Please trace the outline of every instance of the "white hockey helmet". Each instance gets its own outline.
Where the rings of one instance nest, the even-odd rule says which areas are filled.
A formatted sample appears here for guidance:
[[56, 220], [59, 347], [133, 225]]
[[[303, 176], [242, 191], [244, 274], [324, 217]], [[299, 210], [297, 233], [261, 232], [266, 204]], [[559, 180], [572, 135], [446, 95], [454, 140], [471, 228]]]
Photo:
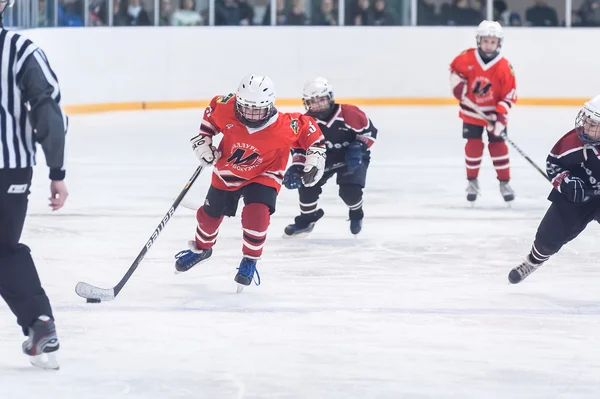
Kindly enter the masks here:
[[[476, 39], [477, 45], [480, 51], [484, 55], [489, 58], [493, 58], [499, 54], [502, 44], [504, 37], [504, 32], [502, 27], [499, 22], [495, 21], [483, 20], [479, 25], [476, 30]], [[498, 38], [498, 45], [497, 49], [493, 52], [483, 52], [481, 49], [481, 39], [485, 37], [493, 37]]]
[[276, 97], [274, 85], [271, 79], [267, 76], [253, 75], [248, 75], [242, 79], [236, 92], [236, 97], [235, 112], [238, 119], [247, 126], [253, 128], [257, 128], [262, 126], [273, 116], [276, 111], [274, 105]]
[[305, 83], [302, 94], [303, 103], [308, 114], [316, 116], [326, 113], [334, 106], [334, 95], [332, 86], [326, 78], [319, 77]]
[[576, 118], [575, 125], [577, 135], [584, 144], [595, 145], [600, 145], [600, 94], [586, 102], [579, 112]]

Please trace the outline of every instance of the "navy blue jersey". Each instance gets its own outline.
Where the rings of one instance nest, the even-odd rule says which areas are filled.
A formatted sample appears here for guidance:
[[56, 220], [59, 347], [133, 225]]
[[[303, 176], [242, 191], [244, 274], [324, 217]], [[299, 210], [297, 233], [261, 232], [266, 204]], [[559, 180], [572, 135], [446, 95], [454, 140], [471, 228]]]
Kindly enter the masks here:
[[[370, 155], [370, 148], [376, 140], [377, 134], [377, 130], [365, 113], [356, 106], [345, 104], [335, 104], [330, 116], [325, 120], [315, 118], [325, 138], [327, 149], [327, 154], [326, 167], [345, 162], [346, 151], [351, 142], [358, 140], [366, 144], [365, 149], [367, 159]], [[301, 154], [302, 150], [294, 150], [292, 155]]]
[[578, 137], [575, 128], [562, 137], [554, 146], [547, 158], [546, 163], [547, 174], [551, 180], [554, 187], [549, 197], [551, 201], [559, 195], [558, 188], [566, 173], [579, 178], [585, 182], [587, 189], [600, 189], [600, 153], [598, 148], [594, 146], [584, 144]]

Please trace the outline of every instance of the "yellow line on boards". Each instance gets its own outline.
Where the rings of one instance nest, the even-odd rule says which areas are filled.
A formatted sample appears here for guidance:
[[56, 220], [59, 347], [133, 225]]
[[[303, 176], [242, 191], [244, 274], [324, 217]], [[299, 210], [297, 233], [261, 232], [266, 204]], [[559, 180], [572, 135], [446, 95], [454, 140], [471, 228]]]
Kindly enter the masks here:
[[[117, 111], [160, 110], [186, 109], [193, 108], [202, 108], [209, 104], [209, 100], [186, 100], [184, 101], [127, 102], [119, 103], [87, 104], [69, 105], [64, 107], [66, 114], [87, 114]], [[426, 106], [457, 105], [457, 100], [452, 98], [407, 97], [403, 98], [340, 98], [335, 100], [341, 103], [347, 103], [362, 106]], [[582, 106], [589, 98], [520, 98], [517, 103], [517, 106]], [[295, 106], [302, 107], [302, 101], [298, 99], [279, 99], [275, 102], [277, 106]]]

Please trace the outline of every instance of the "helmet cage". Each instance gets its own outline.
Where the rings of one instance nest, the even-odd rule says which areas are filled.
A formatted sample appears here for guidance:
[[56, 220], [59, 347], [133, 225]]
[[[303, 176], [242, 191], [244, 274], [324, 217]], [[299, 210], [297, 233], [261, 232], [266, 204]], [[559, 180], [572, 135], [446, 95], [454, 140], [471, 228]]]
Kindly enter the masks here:
[[308, 97], [303, 97], [303, 103], [306, 110], [308, 112], [316, 114], [319, 114], [330, 110], [334, 103], [333, 96], [333, 92], [329, 92], [325, 95], [321, 95], [307, 98]]
[[274, 113], [274, 107], [272, 103], [265, 106], [259, 106], [243, 104], [242, 102], [236, 100], [235, 108], [235, 112], [236, 116], [242, 123], [248, 127], [253, 128], [258, 128], [264, 126]]
[[579, 111], [575, 121], [575, 127], [576, 133], [579, 138], [584, 144], [597, 146], [600, 145], [600, 114], [597, 113], [585, 107]]

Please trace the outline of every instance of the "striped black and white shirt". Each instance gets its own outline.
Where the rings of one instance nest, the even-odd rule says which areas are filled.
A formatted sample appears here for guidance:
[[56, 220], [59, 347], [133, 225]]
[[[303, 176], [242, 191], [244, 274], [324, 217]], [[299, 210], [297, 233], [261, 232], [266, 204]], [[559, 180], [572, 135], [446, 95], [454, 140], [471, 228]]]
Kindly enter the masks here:
[[15, 169], [33, 167], [35, 163], [36, 143], [41, 144], [50, 172], [50, 180], [63, 180], [65, 176], [64, 166], [65, 146], [65, 137], [68, 123], [67, 118], [60, 105], [61, 95], [58, 80], [42, 50], [29, 40], [15, 32], [5, 30], [0, 23], [0, 169]]

